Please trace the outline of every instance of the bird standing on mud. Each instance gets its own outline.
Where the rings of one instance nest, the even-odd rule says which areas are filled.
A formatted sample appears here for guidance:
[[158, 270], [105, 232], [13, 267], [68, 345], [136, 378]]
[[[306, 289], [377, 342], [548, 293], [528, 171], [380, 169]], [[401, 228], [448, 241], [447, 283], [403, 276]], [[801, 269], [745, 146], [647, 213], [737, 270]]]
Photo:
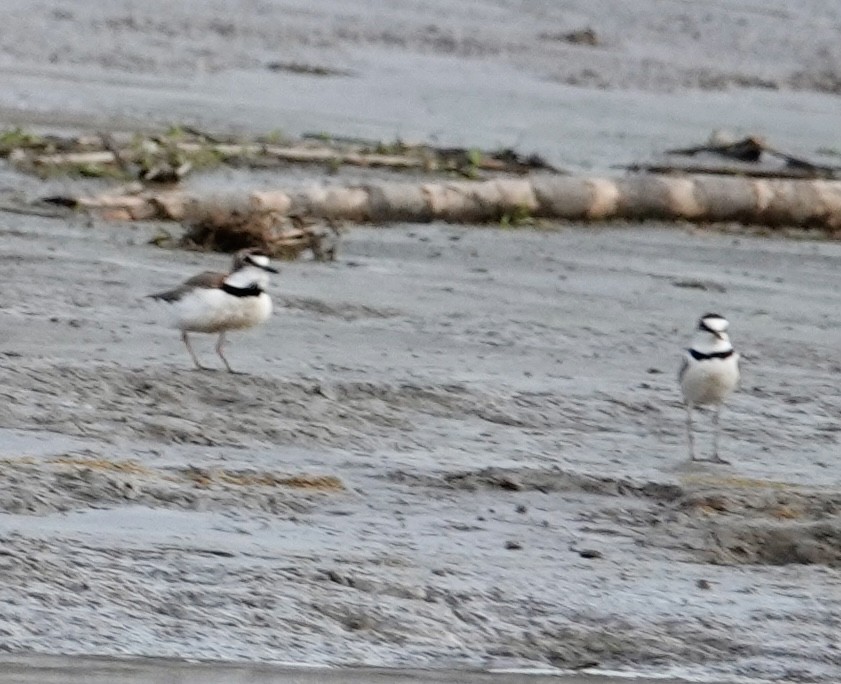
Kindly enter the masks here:
[[[728, 321], [721, 315], [709, 313], [701, 317], [692, 345], [687, 351], [679, 372], [679, 381], [687, 413], [687, 426], [690, 460], [708, 460], [718, 463], [728, 463], [718, 454], [719, 417], [721, 406], [736, 387], [739, 381], [739, 354], [735, 351], [726, 331], [729, 325]], [[714, 405], [713, 422], [713, 454], [711, 459], [695, 459], [692, 409], [699, 405]]]
[[182, 339], [197, 369], [206, 369], [199, 362], [190, 344], [188, 332], [219, 333], [216, 350], [229, 372], [234, 372], [223, 353], [226, 331], [251, 328], [266, 321], [272, 313], [272, 302], [265, 290], [268, 284], [267, 273], [278, 273], [277, 269], [270, 266], [269, 258], [256, 249], [239, 250], [234, 256], [230, 273], [204, 272], [189, 279], [174, 289], [149, 296], [173, 305], [176, 316], [176, 327], [182, 331]]

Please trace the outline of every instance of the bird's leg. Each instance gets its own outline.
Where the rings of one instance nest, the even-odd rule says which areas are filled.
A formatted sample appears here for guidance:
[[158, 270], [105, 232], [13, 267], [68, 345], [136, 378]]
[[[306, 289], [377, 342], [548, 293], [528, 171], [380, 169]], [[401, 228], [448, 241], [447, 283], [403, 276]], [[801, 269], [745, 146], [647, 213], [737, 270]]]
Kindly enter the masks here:
[[186, 331], [182, 331], [182, 339], [197, 369], [205, 370], [205, 367], [200, 364], [197, 357], [192, 348], [188, 335]]
[[686, 405], [686, 422], [688, 441], [689, 456], [691, 461], [696, 460], [695, 455], [692, 412], [692, 405], [687, 402]]
[[719, 416], [721, 408], [721, 404], [718, 404], [715, 409], [712, 417], [713, 429], [713, 451], [712, 460], [713, 462], [727, 464], [728, 462], [720, 457], [718, 449], [719, 435]]
[[223, 348], [225, 340], [225, 333], [224, 331], [220, 333], [215, 349], [217, 353], [223, 361], [229, 373], [235, 373], [225, 357], [223, 353]]

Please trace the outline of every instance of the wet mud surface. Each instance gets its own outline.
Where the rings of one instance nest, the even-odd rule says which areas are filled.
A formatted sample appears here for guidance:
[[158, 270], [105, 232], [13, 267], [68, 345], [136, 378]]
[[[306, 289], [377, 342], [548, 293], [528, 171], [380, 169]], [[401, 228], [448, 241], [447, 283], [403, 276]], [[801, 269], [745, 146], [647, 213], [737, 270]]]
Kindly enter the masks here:
[[[841, 338], [837, 314], [841, 245], [664, 226], [554, 226], [520, 230], [433, 225], [353, 228], [333, 264], [287, 263], [271, 288], [277, 311], [264, 328], [232, 337], [226, 353], [238, 375], [224, 373], [209, 338], [196, 338], [197, 353], [218, 370], [195, 372], [163, 306], [143, 298], [201, 270], [225, 268], [227, 257], [156, 249], [145, 243], [163, 227], [0, 213], [0, 479], [0, 650], [7, 659], [30, 653], [403, 667], [609, 669], [724, 680], [837, 681], [841, 670], [841, 594], [838, 354]], [[211, 131], [312, 132], [537, 152], [561, 167], [600, 172], [664, 149], [701, 142], [715, 127], [764, 136], [780, 148], [837, 162], [838, 3], [571, 2], [389, 3], [244, 3], [241, 12], [197, 2], [30, 3], [16, 0], [5, 4], [5, 37], [0, 43], [0, 113], [6, 123], [99, 129], [193, 124]], [[710, 309], [728, 316], [743, 362], [743, 386], [724, 411], [722, 448], [732, 466], [689, 465], [675, 373], [698, 315]], [[290, 168], [273, 172], [226, 171], [187, 184], [219, 191], [380, 179], [382, 170]], [[79, 188], [79, 181], [24, 177], [0, 168], [2, 202]], [[709, 422], [703, 416], [699, 447], [710, 446]]]
[[[561, 678], [549, 672], [517, 671], [484, 672], [472, 670], [431, 670], [375, 668], [317, 668], [262, 664], [192, 663], [169, 659], [114, 658], [11, 657], [0, 656], [0, 681], [4, 684], [158, 684], [163, 681], [177, 681], [181, 684], [439, 684], [447, 682], [471, 684], [614, 684], [625, 680], [620, 677], [568, 674]], [[679, 684], [674, 679], [635, 677], [636, 684]]]
[[[838, 94], [841, 88], [837, 66], [841, 53], [836, 37], [841, 10], [830, 0], [807, 0], [794, 5], [779, 0], [751, 4], [724, 2], [699, 7], [674, 0], [656, 3], [575, 0], [561, 6], [551, 2], [480, 1], [466, 6], [444, 0], [422, 3], [401, 0], [384, 7], [364, 1], [271, 2], [252, 0], [233, 13], [228, 5], [187, 2], [174, 6], [161, 0], [153, 0], [140, 6], [129, 1], [114, 2], [104, 9], [92, 2], [37, 7], [20, 0], [8, 4], [9, 27], [25, 35], [35, 22], [41, 22], [40, 40], [13, 43], [10, 37], [0, 48], [7, 59], [66, 67], [99, 69], [130, 74], [184, 76], [235, 69], [264, 71], [327, 78], [353, 78], [369, 67], [364, 52], [379, 49], [397, 54], [429, 55], [512, 64], [550, 80], [579, 86], [665, 91], [683, 88], [718, 90], [734, 87], [808, 90]], [[97, 37], [95, 47], [84, 39]]]
[[682, 1], [580, 0], [569, 2], [486, 0], [464, 4], [449, 0], [389, 2], [319, 0], [315, 2], [247, 0], [234, 11], [225, 3], [148, 1], [30, 3], [26, 0], [11, 0], [5, 4], [6, 37], [0, 41], [0, 115], [18, 123], [129, 129], [191, 123], [207, 130], [298, 135], [308, 132], [486, 148], [513, 148], [526, 154], [536, 152], [560, 167], [602, 171], [645, 158], [663, 150], [702, 142], [715, 129], [765, 136], [778, 147], [803, 156], [831, 152], [824, 161], [837, 162], [837, 145], [830, 133], [837, 124], [837, 97], [841, 89], [841, 50], [837, 38], [841, 12], [835, 0], [694, 3]]
[[[839, 613], [838, 396], [834, 389], [840, 328], [832, 315], [841, 247], [833, 244], [654, 228], [557, 226], [537, 231], [434, 226], [352, 229], [337, 263], [285, 263], [271, 290], [279, 309], [265, 328], [232, 337], [227, 354], [238, 375], [221, 371], [209, 337], [196, 338], [197, 354], [220, 370], [194, 371], [163, 306], [142, 297], [197, 270], [223, 268], [227, 257], [162, 250], [142, 244], [157, 228], [5, 215], [0, 226], [7, 295], [2, 308], [0, 503], [1, 630], [6, 651], [431, 667], [588, 667], [698, 675], [831, 680], [841, 665], [836, 647]], [[744, 385], [724, 412], [722, 448], [733, 466], [688, 465], [675, 370], [697, 315], [707, 309], [725, 310], [744, 358]], [[708, 422], [701, 422], [700, 447], [709, 447]]]

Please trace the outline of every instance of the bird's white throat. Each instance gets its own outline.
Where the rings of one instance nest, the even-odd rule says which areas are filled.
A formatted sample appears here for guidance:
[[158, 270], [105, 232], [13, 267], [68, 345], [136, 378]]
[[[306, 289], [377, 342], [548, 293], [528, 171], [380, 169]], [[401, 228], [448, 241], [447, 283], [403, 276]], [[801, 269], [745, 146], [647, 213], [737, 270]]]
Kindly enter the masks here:
[[712, 354], [730, 351], [734, 348], [727, 334], [722, 332], [717, 336], [700, 330], [694, 337], [691, 347], [694, 350], [703, 354]]
[[256, 286], [263, 290], [267, 288], [269, 281], [267, 273], [261, 269], [251, 265], [245, 265], [244, 267], [232, 273], [225, 278], [225, 283], [233, 287], [242, 289]]

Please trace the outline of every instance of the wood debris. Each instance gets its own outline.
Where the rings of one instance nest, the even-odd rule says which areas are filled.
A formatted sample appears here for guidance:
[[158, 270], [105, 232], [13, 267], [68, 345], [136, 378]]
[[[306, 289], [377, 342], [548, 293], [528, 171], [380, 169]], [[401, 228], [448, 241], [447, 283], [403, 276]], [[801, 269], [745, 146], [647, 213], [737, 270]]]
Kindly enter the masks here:
[[178, 245], [185, 248], [228, 252], [233, 252], [243, 248], [258, 247], [269, 256], [287, 260], [297, 259], [303, 252], [309, 251], [315, 261], [335, 261], [341, 230], [339, 222], [295, 215], [283, 215], [275, 211], [250, 208], [228, 207], [214, 203], [196, 203], [191, 205], [183, 221], [186, 229], [183, 235], [178, 241]]
[[285, 141], [272, 137], [241, 141], [211, 136], [190, 128], [176, 128], [162, 135], [142, 136], [117, 133], [71, 137], [37, 136], [16, 128], [0, 134], [0, 157], [5, 156], [19, 169], [43, 175], [66, 173], [85, 176], [110, 177], [160, 184], [175, 184], [189, 172], [227, 165], [260, 168], [298, 163], [323, 165], [332, 170], [343, 165], [385, 168], [460, 175], [471, 178], [480, 177], [483, 173], [522, 175], [534, 170], [558, 172], [538, 155], [521, 155], [509, 149], [490, 151], [462, 148], [439, 148], [426, 145], [412, 145], [401, 142], [387, 143], [310, 136], [297, 141]]
[[[236, 226], [246, 215], [259, 217], [248, 231], [271, 236], [275, 225], [262, 223], [296, 216], [337, 221], [385, 223], [390, 221], [425, 222], [439, 220], [457, 223], [499, 222], [505, 225], [516, 225], [540, 218], [582, 221], [627, 220], [685, 220], [698, 223], [729, 222], [769, 226], [841, 229], [841, 181], [730, 177], [704, 174], [680, 175], [640, 174], [614, 178], [538, 175], [525, 179], [504, 178], [487, 181], [456, 181], [436, 183], [381, 183], [253, 192], [237, 204], [221, 205], [216, 198], [193, 197], [177, 191], [71, 198], [79, 207], [106, 212], [111, 218], [184, 220], [198, 211], [212, 217], [211, 226], [228, 222]], [[48, 198], [53, 202], [68, 203], [68, 198]], [[218, 241], [220, 236], [197, 241]]]
[[767, 144], [763, 137], [749, 136], [735, 141], [715, 132], [707, 144], [684, 148], [668, 150], [660, 157], [651, 162], [633, 164], [622, 168], [635, 172], [662, 173], [697, 173], [774, 178], [841, 179], [841, 167], [820, 164], [781, 151]]

